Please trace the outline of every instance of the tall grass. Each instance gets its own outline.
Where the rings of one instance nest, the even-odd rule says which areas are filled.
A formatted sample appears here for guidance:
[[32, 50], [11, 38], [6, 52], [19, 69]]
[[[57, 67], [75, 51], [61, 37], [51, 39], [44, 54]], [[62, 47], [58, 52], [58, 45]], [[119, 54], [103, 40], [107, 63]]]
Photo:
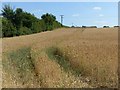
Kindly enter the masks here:
[[70, 72], [76, 76], [79, 76], [81, 74], [81, 70], [77, 68], [72, 67], [71, 62], [70, 64], [69, 59], [66, 55], [62, 55], [64, 54], [60, 51], [60, 49], [56, 47], [50, 47], [48, 48], [47, 48], [46, 52], [48, 56], [51, 60], [55, 60], [63, 69], [64, 71], [69, 73]]
[[31, 52], [31, 48], [23, 48], [19, 49], [19, 50], [8, 53], [7, 54], [7, 60], [3, 60], [3, 68], [7, 74], [8, 72], [9, 74], [16, 83], [16, 84], [21, 83], [23, 85], [27, 85], [31, 87], [32, 87], [32, 85], [30, 86], [29, 84], [34, 84], [34, 82], [36, 82], [35, 77], [36, 75], [34, 71], [35, 71], [35, 69], [31, 55], [30, 50]]

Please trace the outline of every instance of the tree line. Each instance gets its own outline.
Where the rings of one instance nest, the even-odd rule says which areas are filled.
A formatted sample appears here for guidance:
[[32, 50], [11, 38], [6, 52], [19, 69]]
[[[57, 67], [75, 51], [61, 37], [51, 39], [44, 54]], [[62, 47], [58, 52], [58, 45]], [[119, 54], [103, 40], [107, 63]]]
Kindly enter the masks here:
[[32, 14], [24, 11], [20, 8], [16, 8], [16, 10], [13, 10], [10, 5], [4, 5], [4, 7], [2, 9], [2, 17], [3, 15], [2, 20], [2, 37], [12, 37], [16, 36], [25, 35], [36, 33], [47, 31], [50, 31], [54, 29], [62, 27], [63, 25], [57, 21], [55, 16], [51, 14], [47, 13], [42, 15], [41, 18], [42, 19], [39, 19]]

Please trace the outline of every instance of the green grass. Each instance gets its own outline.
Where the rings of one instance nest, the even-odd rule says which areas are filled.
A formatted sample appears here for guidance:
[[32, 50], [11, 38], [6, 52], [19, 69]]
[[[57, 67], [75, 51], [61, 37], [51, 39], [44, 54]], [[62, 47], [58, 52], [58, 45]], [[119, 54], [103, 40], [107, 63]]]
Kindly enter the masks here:
[[81, 72], [80, 69], [72, 67], [72, 65], [71, 65], [68, 57], [64, 55], [63, 54], [60, 50], [59, 48], [55, 47], [50, 47], [46, 49], [46, 52], [48, 56], [51, 60], [55, 60], [63, 69], [65, 72], [70, 72], [75, 75], [78, 76], [82, 73]]
[[12, 80], [13, 78], [14, 80], [22, 82], [24, 84], [29, 82], [34, 76], [33, 73], [34, 75], [34, 69], [35, 69], [34, 65], [32, 61], [33, 61], [31, 57], [30, 50], [32, 49], [28, 48], [23, 48], [16, 51], [13, 51], [7, 54], [7, 59], [5, 60], [3, 60], [3, 69], [12, 76]]

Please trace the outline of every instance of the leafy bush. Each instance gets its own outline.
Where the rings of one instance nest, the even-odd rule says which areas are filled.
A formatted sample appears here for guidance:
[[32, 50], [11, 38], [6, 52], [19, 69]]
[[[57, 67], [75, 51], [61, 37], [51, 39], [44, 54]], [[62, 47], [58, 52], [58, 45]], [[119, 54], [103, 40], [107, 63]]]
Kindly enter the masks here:
[[25, 27], [21, 27], [19, 30], [19, 35], [25, 35], [32, 34], [32, 32], [29, 28]]
[[103, 28], [109, 28], [109, 26], [103, 26]]
[[8, 19], [3, 18], [2, 23], [3, 27], [2, 25], [2, 33], [3, 37], [11, 37], [16, 36], [16, 31], [17, 33], [16, 29], [11, 22], [12, 21], [6, 20]]
[[45, 24], [43, 20], [39, 20], [39, 21], [33, 23], [32, 28], [33, 33], [38, 33], [46, 30], [46, 28]]
[[53, 28], [55, 29], [61, 27], [61, 23], [60, 23], [56, 21], [54, 21], [53, 24]]
[[86, 28], [86, 26], [82, 26], [82, 28]]

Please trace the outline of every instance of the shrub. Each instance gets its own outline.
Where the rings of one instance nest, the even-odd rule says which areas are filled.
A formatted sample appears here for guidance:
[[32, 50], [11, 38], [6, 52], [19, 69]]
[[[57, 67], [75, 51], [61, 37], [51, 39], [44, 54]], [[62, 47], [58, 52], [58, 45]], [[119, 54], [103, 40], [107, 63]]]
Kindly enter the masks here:
[[82, 26], [82, 28], [86, 28], [86, 26]]
[[19, 35], [27, 35], [32, 33], [32, 32], [29, 28], [25, 27], [21, 27], [19, 30]]
[[54, 21], [53, 24], [53, 28], [55, 29], [61, 27], [61, 23], [57, 22], [59, 21]]
[[109, 26], [103, 26], [103, 28], [109, 28]]
[[11, 22], [12, 21], [6, 20], [8, 19], [3, 18], [2, 23], [3, 27], [2, 25], [2, 33], [3, 37], [11, 37], [16, 36], [17, 29], [16, 31], [16, 29]]

